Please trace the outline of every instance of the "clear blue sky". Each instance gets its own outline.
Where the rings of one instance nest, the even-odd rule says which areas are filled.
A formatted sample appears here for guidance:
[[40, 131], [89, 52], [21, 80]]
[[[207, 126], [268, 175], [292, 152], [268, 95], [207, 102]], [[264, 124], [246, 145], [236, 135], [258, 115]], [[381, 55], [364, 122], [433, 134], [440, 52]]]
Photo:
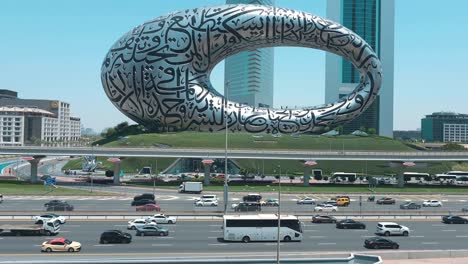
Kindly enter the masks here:
[[[224, 4], [224, 0], [174, 0], [170, 1], [154, 0], [136, 1], [120, 0], [2, 0], [0, 11], [0, 89], [17, 90], [21, 98], [57, 99], [71, 103], [72, 114], [81, 117], [83, 125], [100, 131], [127, 119], [107, 99], [100, 82], [100, 66], [103, 58], [112, 44], [126, 32], [143, 22], [170, 12], [192, 7]], [[396, 0], [395, 51], [395, 98], [394, 129], [417, 129], [420, 125], [420, 119], [426, 114], [441, 110], [468, 113], [468, 12], [468, 0]], [[295, 106], [324, 104], [325, 53], [317, 50], [298, 48], [275, 48], [275, 107], [282, 105]], [[277, 6], [301, 10], [326, 17], [326, 0], [276, 0]], [[222, 63], [215, 68], [212, 76], [213, 84], [222, 92], [224, 67]]]

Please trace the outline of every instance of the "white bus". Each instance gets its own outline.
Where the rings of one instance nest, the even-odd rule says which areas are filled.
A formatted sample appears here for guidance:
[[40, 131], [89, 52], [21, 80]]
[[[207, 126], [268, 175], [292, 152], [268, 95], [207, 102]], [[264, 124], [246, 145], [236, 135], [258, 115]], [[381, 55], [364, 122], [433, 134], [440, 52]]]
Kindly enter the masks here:
[[414, 179], [420, 181], [424, 180], [429, 177], [430, 177], [430, 174], [428, 173], [411, 172], [410, 172], [405, 172], [403, 173], [404, 177], [411, 177], [411, 179]]
[[468, 177], [468, 171], [449, 171], [445, 173], [445, 174], [449, 175], [453, 175], [463, 177], [461, 176]]
[[332, 174], [331, 181], [334, 182], [339, 182], [344, 181], [344, 178], [346, 178], [346, 181], [349, 181], [350, 177], [353, 177], [356, 181], [357, 177], [357, 174], [355, 173], [340, 172], [336, 172]]
[[[277, 241], [278, 223], [278, 216], [274, 214], [259, 214], [257, 215], [224, 215], [223, 220], [223, 232], [225, 241], [241, 241], [245, 243], [252, 241]], [[295, 215], [281, 215], [281, 221], [280, 236], [281, 240], [286, 242], [293, 241], [301, 241], [303, 235], [302, 224]]]

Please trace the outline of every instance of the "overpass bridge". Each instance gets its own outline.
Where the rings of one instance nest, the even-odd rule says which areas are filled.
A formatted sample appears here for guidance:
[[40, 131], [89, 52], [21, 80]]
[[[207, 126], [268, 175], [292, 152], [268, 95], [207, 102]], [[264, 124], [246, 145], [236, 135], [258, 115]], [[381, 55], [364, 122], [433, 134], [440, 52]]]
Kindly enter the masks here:
[[[92, 156], [111, 157], [111, 160], [114, 164], [114, 183], [118, 184], [121, 165], [121, 158], [128, 157], [155, 157], [190, 158], [212, 159], [225, 157], [225, 149], [181, 148], [159, 148], [155, 147], [141, 148], [99, 147], [49, 147], [28, 146], [24, 147], [0, 147], [0, 155], [19, 155], [31, 157], [27, 160], [31, 163], [31, 182], [37, 181], [37, 166], [40, 160], [46, 156]], [[313, 161], [320, 160], [357, 161], [380, 161], [401, 162], [458, 161], [468, 161], [468, 152], [449, 152], [415, 151], [400, 152], [384, 151], [338, 151], [306, 150], [238, 149], [227, 149], [227, 156], [231, 159], [259, 159]], [[310, 176], [310, 172], [308, 166], [304, 166], [304, 184], [308, 186], [308, 180]], [[205, 166], [205, 184], [209, 184], [209, 165]], [[402, 185], [403, 180], [399, 179], [400, 185]]]

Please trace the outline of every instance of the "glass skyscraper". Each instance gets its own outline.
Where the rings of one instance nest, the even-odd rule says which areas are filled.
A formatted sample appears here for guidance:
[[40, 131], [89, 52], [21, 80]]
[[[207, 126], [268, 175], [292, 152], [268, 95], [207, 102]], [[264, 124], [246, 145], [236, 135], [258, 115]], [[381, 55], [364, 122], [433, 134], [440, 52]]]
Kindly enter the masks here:
[[[235, 102], [244, 103], [256, 107], [273, 107], [273, 94], [274, 48], [263, 48], [250, 51], [242, 52], [229, 57], [225, 61], [225, 81], [230, 83], [228, 85], [228, 99]], [[274, 5], [274, 0], [227, 0], [226, 4], [246, 4], [269, 5]]]
[[[381, 90], [378, 97], [370, 107], [356, 119], [344, 125], [344, 133], [350, 133], [363, 127], [367, 129], [372, 128], [379, 134], [385, 136], [392, 137], [393, 133], [393, 81], [394, 61], [393, 57], [394, 53], [394, 0], [328, 0], [327, 5], [327, 18], [340, 23], [360, 36], [372, 47], [379, 57], [382, 63], [383, 75], [383, 81]], [[360, 81], [359, 71], [347, 60], [331, 53], [326, 53], [326, 90], [325, 95], [327, 103], [332, 102], [348, 94]]]

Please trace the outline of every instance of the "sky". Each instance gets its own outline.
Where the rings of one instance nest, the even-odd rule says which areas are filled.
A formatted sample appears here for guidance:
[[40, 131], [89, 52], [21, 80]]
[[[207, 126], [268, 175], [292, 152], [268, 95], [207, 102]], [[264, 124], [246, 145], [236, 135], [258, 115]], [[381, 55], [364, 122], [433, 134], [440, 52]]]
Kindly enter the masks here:
[[[195, 7], [225, 4], [223, 0], [136, 0], [132, 1], [124, 0], [2, 0], [0, 11], [0, 88], [17, 91], [20, 98], [61, 100], [71, 104], [71, 114], [81, 118], [83, 125], [99, 132], [128, 119], [113, 106], [105, 94], [100, 81], [100, 66], [105, 55], [113, 43], [125, 33], [144, 22], [171, 12]], [[420, 127], [420, 120], [424, 115], [439, 111], [450, 111], [468, 114], [468, 21], [467, 17], [468, 0], [395, 0], [395, 52], [394, 87], [394, 130], [413, 130]], [[274, 107], [285, 106], [307, 106], [323, 104], [325, 95], [325, 53], [314, 49], [283, 47], [275, 48]], [[326, 0], [276, 0], [276, 6], [299, 10], [326, 17]], [[224, 73], [223, 61], [214, 70], [211, 77], [214, 88], [223, 93]]]

